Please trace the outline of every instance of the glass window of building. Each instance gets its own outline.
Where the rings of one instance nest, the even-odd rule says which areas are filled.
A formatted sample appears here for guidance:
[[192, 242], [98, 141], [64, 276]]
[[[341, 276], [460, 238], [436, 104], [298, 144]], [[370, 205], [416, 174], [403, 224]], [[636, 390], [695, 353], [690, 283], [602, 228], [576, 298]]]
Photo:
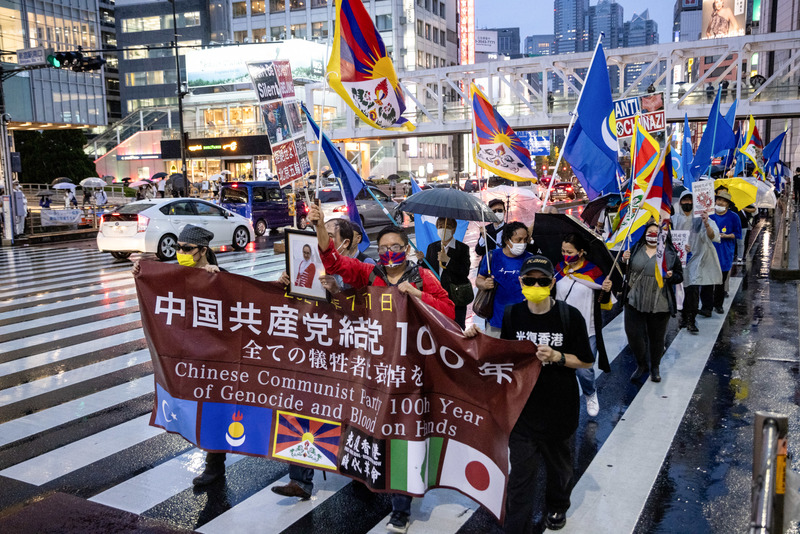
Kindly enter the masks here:
[[232, 2], [232, 13], [233, 18], [242, 18], [247, 16], [247, 4], [244, 0], [239, 2]]
[[327, 6], [327, 0], [311, 0], [311, 6], [312, 8], [319, 7], [323, 7]]
[[431, 40], [432, 39], [431, 34], [431, 25], [429, 24], [425, 24], [425, 35], [424, 35], [427, 40]]
[[291, 34], [292, 38], [304, 39], [307, 37], [307, 33], [306, 24], [298, 24], [294, 25], [291, 25]]
[[417, 53], [417, 65], [421, 67], [422, 65], [423, 67], [423, 52], [420, 50], [418, 50]]
[[204, 120], [206, 127], [212, 129], [227, 126], [226, 112], [228, 111], [224, 108], [217, 108], [213, 109], [204, 109]]
[[426, 60], [425, 64], [426, 68], [431, 68], [431, 64], [432, 60], [431, 54], [426, 54]]
[[439, 34], [438, 29], [434, 27], [432, 31], [433, 31], [433, 42], [437, 44], [439, 43]]
[[446, 18], [446, 11], [445, 4], [444, 2], [440, 2], [439, 7], [439, 13], [440, 17], [445, 18]]
[[434, 56], [433, 59], [433, 66], [434, 68], [438, 68], [439, 64], [439, 58], [436, 56]]
[[281, 40], [285, 39], [285, 26], [277, 26], [271, 27], [271, 38], [274, 40]]
[[252, 30], [253, 42], [267, 42], [266, 33], [266, 28], [254, 28]]
[[431, 0], [425, 0], [425, 8], [429, 11], [431, 11]]
[[312, 37], [324, 38], [328, 38], [328, 22], [312, 22]]
[[304, 10], [306, 6], [306, 0], [290, 0], [290, 6], [291, 10], [295, 11], [296, 10]]
[[285, 0], [270, 0], [270, 12], [272, 13], [285, 12]]
[[423, 21], [421, 20], [417, 20], [417, 35], [421, 37], [422, 37], [424, 32], [424, 28]]
[[265, 14], [265, 0], [251, 0], [250, 7], [251, 15], [261, 14]]
[[376, 26], [377, 30], [382, 31], [387, 31], [392, 29], [392, 18], [391, 14], [385, 14], [381, 15], [377, 15], [375, 19]]
[[248, 38], [248, 34], [247, 30], [243, 30], [241, 31], [235, 31], [234, 34], [234, 41], [240, 43], [246, 42]]

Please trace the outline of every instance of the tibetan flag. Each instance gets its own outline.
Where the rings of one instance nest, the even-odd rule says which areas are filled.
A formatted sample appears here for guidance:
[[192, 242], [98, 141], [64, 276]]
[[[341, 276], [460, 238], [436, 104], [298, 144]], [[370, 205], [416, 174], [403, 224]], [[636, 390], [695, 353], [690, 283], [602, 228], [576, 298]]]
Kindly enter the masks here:
[[421, 495], [425, 493], [429, 486], [435, 486], [441, 460], [441, 456], [444, 439], [440, 437], [432, 437], [422, 441], [391, 440], [390, 447], [390, 472], [389, 489]]
[[672, 240], [668, 240], [669, 234], [669, 224], [663, 223], [659, 225], [658, 244], [657, 242], [655, 269], [655, 277], [659, 288], [663, 288], [664, 281], [667, 277], [668, 268], [666, 262], [666, 248]]
[[223, 451], [264, 456], [268, 455], [272, 422], [272, 409], [251, 406], [205, 402], [202, 406], [202, 410], [199, 446], [209, 451]]
[[439, 483], [439, 485], [453, 488], [467, 495], [483, 505], [499, 519], [503, 518], [503, 505], [505, 497], [506, 473], [485, 454], [467, 445], [448, 438]]
[[279, 411], [277, 415], [277, 427], [274, 438], [272, 457], [278, 459], [306, 465], [311, 467], [332, 470], [337, 470], [338, 463], [337, 458], [339, 450], [341, 434], [341, 423], [303, 416], [292, 413]]
[[[321, 145], [333, 173], [341, 184], [342, 195], [346, 203], [348, 216], [350, 220], [361, 228], [362, 240], [358, 247], [361, 252], [365, 251], [370, 245], [370, 241], [365, 230], [354, 198], [366, 186], [361, 178], [342, 154], [333, 144], [326, 135], [322, 134]], [[305, 106], [302, 107], [316, 138], [320, 139], [320, 130]]]
[[401, 116], [406, 108], [404, 95], [392, 62], [381, 37], [361, 0], [336, 0], [335, 28], [333, 45], [327, 69], [328, 82], [360, 119], [376, 129], [413, 131], [416, 127]]
[[632, 144], [633, 149], [632, 154], [632, 168], [635, 175], [635, 180], [641, 189], [645, 190], [656, 169], [660, 154], [660, 148], [658, 143], [642, 125], [637, 114], [634, 123], [634, 128]]
[[650, 182], [650, 187], [645, 196], [645, 202], [644, 207], [650, 211], [656, 221], [664, 221], [671, 218], [672, 191], [672, 168], [671, 147], [668, 143], [663, 157], [660, 162], [660, 166]]
[[681, 159], [681, 168], [683, 176], [683, 185], [688, 188], [690, 188], [694, 178], [691, 171], [692, 162], [694, 157], [692, 148], [691, 133], [688, 120], [688, 114], [685, 114]]
[[755, 165], [754, 176], [756, 173], [763, 175], [762, 164], [763, 143], [761, 139], [755, 124], [754, 118], [750, 115], [748, 124], [748, 128], [741, 146], [738, 151], [749, 159]]
[[579, 98], [576, 118], [563, 147], [563, 158], [571, 164], [573, 170], [591, 201], [602, 193], [619, 192], [617, 176], [623, 174], [618, 161], [618, 146], [615, 115], [606, 60], [602, 45], [598, 42], [597, 48]]
[[155, 418], [151, 420], [151, 425], [161, 427], [168, 431], [178, 433], [192, 443], [197, 443], [196, 432], [197, 408], [198, 402], [191, 400], [186, 400], [174, 398], [163, 389], [160, 384], [156, 383], [156, 393], [155, 404], [158, 408]]
[[600, 268], [587, 260], [584, 260], [581, 266], [575, 269], [571, 269], [565, 261], [561, 261], [555, 268], [555, 276], [556, 280], [560, 280], [566, 276], [570, 276], [583, 282], [588, 287], [599, 290], [606, 277], [600, 269]]
[[517, 181], [536, 181], [537, 175], [533, 167], [529, 151], [506, 121], [494, 108], [485, 96], [473, 82], [470, 86], [470, 97], [473, 113], [473, 157], [476, 164], [502, 177]]

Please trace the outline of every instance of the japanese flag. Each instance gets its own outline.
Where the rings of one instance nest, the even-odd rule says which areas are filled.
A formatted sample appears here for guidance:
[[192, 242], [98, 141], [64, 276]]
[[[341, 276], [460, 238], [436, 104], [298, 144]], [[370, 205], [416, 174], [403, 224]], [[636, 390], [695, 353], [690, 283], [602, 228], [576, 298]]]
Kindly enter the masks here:
[[447, 443], [439, 485], [451, 487], [461, 491], [490, 510], [496, 517], [500, 518], [504, 500], [505, 482], [505, 476], [501, 469], [485, 454], [467, 445], [451, 439]]

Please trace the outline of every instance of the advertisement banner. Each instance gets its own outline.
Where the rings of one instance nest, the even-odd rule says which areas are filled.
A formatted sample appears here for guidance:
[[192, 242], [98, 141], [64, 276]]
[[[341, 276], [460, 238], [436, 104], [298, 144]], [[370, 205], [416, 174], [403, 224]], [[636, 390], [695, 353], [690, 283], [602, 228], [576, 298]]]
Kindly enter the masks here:
[[474, 34], [475, 38], [475, 52], [486, 53], [492, 53], [496, 54], [498, 51], [498, 31], [480, 30], [475, 30]]
[[701, 39], [719, 38], [741, 36], [745, 34], [747, 0], [703, 0], [701, 35]]
[[302, 177], [310, 168], [299, 105], [295, 97], [290, 61], [247, 62], [247, 67], [259, 101], [279, 182], [282, 187]]
[[58, 226], [80, 224], [82, 216], [82, 211], [78, 209], [62, 209], [58, 210], [42, 209], [41, 212], [41, 226]]
[[433, 487], [451, 487], [478, 501], [502, 521], [508, 468], [508, 439], [542, 369], [532, 342], [493, 339], [482, 335], [467, 340], [455, 323], [436, 310], [394, 288], [376, 287], [340, 292], [327, 303], [288, 296], [281, 284], [225, 273], [208, 274], [205, 270], [145, 261], [136, 282], [143, 327], [152, 356], [157, 393], [149, 424], [177, 433], [205, 450], [262, 456], [281, 461], [336, 472], [361, 481], [373, 490], [420, 496]]

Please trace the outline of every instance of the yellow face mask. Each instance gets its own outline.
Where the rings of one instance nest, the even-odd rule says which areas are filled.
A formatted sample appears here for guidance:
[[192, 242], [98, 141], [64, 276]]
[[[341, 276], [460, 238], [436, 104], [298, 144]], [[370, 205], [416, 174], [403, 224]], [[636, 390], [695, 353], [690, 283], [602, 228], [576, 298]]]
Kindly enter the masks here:
[[193, 254], [176, 253], [177, 260], [180, 265], [190, 267], [194, 267], [197, 263], [195, 259]]
[[550, 287], [528, 286], [522, 286], [522, 292], [523, 296], [529, 301], [536, 303], [540, 302], [546, 299], [550, 296], [551, 289]]

